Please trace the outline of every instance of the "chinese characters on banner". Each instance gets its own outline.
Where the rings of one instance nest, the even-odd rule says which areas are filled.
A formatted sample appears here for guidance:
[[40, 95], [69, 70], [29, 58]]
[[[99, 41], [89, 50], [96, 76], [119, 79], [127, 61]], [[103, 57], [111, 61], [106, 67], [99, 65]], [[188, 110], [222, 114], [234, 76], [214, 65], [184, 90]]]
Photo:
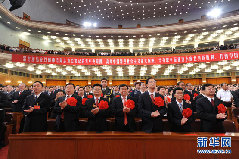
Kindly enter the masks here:
[[12, 62], [21, 62], [25, 63], [42, 64], [46, 64], [67, 65], [152, 65], [173, 64], [193, 63], [200, 62], [211, 62], [215, 61], [232, 60], [238, 60], [239, 55], [239, 51], [234, 52], [220, 53], [203, 54], [184, 56], [180, 56], [158, 57], [128, 57], [120, 58], [116, 57], [106, 58], [83, 58], [78, 56], [74, 57], [58, 56], [52, 56], [42, 55], [36, 56], [32, 55], [12, 54]]

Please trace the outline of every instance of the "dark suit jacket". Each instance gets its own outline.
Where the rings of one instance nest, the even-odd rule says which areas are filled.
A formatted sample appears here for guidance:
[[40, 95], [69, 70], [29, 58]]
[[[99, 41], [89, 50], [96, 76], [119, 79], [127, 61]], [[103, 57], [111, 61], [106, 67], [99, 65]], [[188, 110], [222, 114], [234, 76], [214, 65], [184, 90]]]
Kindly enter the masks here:
[[206, 132], [222, 132], [226, 131], [224, 129], [223, 123], [224, 119], [217, 119], [216, 116], [218, 113], [217, 105], [224, 103], [216, 97], [214, 97], [214, 100], [215, 106], [212, 106], [211, 102], [206, 98], [208, 97], [203, 97], [199, 99], [198, 98], [196, 105], [197, 111], [197, 115], [201, 120], [201, 131]]
[[196, 99], [194, 99], [194, 95], [195, 93], [199, 94], [197, 91], [193, 90], [192, 89], [192, 93], [188, 90], [184, 90], [184, 94], [188, 94], [190, 97], [191, 105], [193, 112], [196, 112]]
[[[191, 126], [191, 124], [194, 120], [193, 114], [189, 117], [187, 122], [183, 125], [181, 125], [181, 121], [183, 117], [182, 113], [181, 113], [178, 105], [176, 101], [172, 101], [174, 102], [168, 104], [168, 119], [170, 123], [171, 129], [171, 131], [178, 132], [188, 132], [192, 131]], [[189, 108], [192, 109], [191, 105], [187, 103], [184, 100], [183, 103], [183, 109]]]
[[27, 90], [25, 90], [20, 94], [22, 95], [19, 95], [19, 91], [13, 93], [11, 98], [11, 102], [15, 100], [19, 100], [18, 101], [17, 103], [12, 103], [12, 111], [15, 112], [21, 112], [23, 111], [22, 108], [24, 104], [25, 100], [27, 96], [31, 95], [31, 91]]
[[[70, 97], [75, 97], [73, 98], [77, 99], [77, 104], [76, 106], [72, 106], [68, 105], [63, 109], [59, 106], [59, 102], [60, 103], [64, 101], [66, 97], [64, 96], [57, 99], [54, 109], [54, 112], [57, 114], [56, 121], [57, 130], [60, 131], [78, 131], [79, 129], [79, 118], [83, 112], [84, 108], [82, 105], [82, 99], [78, 96], [75, 94], [74, 94]], [[63, 112], [64, 114], [64, 121], [62, 121], [61, 116]]]
[[127, 125], [124, 124], [124, 118], [123, 105], [122, 101], [121, 96], [120, 97], [116, 97], [113, 99], [111, 107], [112, 107], [112, 111], [115, 116], [115, 122], [116, 130], [121, 131], [131, 131], [129, 132], [135, 131], [136, 126], [135, 125], [135, 119], [137, 107], [137, 104], [135, 98], [128, 96], [127, 99], [133, 100], [135, 103], [135, 108], [128, 113], [126, 113], [127, 115]]
[[9, 108], [11, 106], [11, 102], [9, 100], [7, 96], [7, 94], [3, 93], [5, 92], [0, 91], [0, 109]]
[[136, 100], [137, 102], [141, 94], [141, 92], [137, 90], [133, 90], [130, 94], [130, 96], [135, 98]]
[[[140, 96], [138, 103], [138, 109], [140, 114], [142, 118], [142, 130], [149, 133], [152, 132], [159, 132], [163, 131], [163, 126], [162, 119], [164, 115], [165, 115], [167, 111], [165, 102], [163, 107], [158, 107], [154, 105], [149, 95], [149, 93], [147, 90], [145, 93]], [[151, 113], [155, 111], [158, 110], [160, 114], [159, 116], [155, 118], [151, 117]], [[164, 97], [161, 95], [157, 93], [155, 93], [155, 97], [161, 97], [164, 101]]]
[[[95, 108], [92, 106], [96, 103], [95, 102], [94, 98], [91, 98], [86, 101], [86, 115], [88, 118], [88, 122], [87, 131], [95, 131], [99, 132], [106, 131], [107, 129], [106, 118], [109, 117], [110, 111], [111, 110], [110, 106], [110, 104], [108, 109], [100, 109], [98, 113], [94, 115], [91, 111], [91, 110]], [[107, 101], [108, 103], [110, 102], [106, 99], [102, 97], [100, 97], [100, 99], [99, 104], [101, 100]]]
[[25, 118], [24, 132], [38, 132], [47, 131], [47, 112], [49, 108], [50, 101], [50, 97], [47, 94], [41, 93], [39, 97], [36, 100], [34, 96], [35, 95], [29, 95], [26, 99], [23, 108], [23, 110], [25, 110], [29, 109], [29, 105], [33, 107], [38, 104], [40, 107], [40, 109], [34, 109], [33, 112], [29, 113], [24, 112]]

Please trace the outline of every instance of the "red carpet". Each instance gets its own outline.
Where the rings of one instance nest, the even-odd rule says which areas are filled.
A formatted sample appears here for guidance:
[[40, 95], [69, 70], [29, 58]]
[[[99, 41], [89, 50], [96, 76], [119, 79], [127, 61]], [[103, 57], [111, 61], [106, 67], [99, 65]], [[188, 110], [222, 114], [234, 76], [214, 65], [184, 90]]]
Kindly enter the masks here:
[[8, 151], [8, 146], [4, 147], [1, 149], [0, 150], [0, 159], [7, 159]]

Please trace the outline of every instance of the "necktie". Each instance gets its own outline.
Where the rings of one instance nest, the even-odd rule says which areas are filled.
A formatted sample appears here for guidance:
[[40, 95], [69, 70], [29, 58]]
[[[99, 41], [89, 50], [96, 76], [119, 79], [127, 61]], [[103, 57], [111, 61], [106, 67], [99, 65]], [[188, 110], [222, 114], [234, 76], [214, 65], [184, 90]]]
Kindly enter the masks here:
[[183, 104], [179, 103], [180, 112], [182, 113], [183, 109], [182, 105]]
[[21, 95], [22, 91], [21, 92], [20, 90], [19, 95]]
[[[124, 125], [127, 125], [127, 115], [125, 111], [124, 114]], [[123, 104], [125, 108], [126, 104], [126, 98], [123, 98], [123, 102], [125, 104]]]
[[214, 101], [215, 100], [211, 99], [211, 103], [213, 107], [215, 104], [214, 105]]
[[96, 105], [98, 108], [98, 98], [96, 98]]
[[152, 99], [153, 104], [155, 104], [154, 95], [153, 94], [149, 95], [151, 96], [151, 101]]

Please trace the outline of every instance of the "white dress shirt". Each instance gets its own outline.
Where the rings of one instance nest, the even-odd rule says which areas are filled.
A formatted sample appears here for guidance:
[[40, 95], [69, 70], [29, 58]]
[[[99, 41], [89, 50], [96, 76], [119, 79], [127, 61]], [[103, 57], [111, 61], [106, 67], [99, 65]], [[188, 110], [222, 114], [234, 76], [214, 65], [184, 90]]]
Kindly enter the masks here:
[[232, 96], [231, 92], [229, 91], [231, 90], [224, 90], [222, 89], [217, 92], [217, 97], [220, 99], [224, 102], [231, 102]]

